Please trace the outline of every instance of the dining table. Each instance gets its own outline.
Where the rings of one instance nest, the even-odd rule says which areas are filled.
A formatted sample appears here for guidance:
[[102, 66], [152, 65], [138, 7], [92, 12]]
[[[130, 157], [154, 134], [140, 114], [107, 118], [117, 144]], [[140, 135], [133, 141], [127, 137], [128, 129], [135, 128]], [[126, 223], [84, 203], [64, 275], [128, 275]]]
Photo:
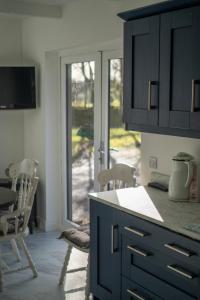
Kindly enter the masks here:
[[4, 187], [0, 187], [0, 210], [4, 210], [9, 208], [11, 205], [15, 204], [17, 196], [17, 192], [15, 192], [9, 189]]

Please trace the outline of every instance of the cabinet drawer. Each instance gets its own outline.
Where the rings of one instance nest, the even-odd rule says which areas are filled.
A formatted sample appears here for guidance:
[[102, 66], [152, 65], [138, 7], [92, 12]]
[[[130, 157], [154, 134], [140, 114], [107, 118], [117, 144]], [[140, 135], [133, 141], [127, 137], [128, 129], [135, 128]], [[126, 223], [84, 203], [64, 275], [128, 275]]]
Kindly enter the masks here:
[[145, 300], [158, 300], [163, 299], [158, 296], [154, 294], [140, 285], [134, 282], [129, 280], [124, 277], [122, 277], [122, 295], [121, 299], [124, 300], [130, 300], [134, 299]]
[[[139, 268], [134, 267], [134, 281], [129, 280], [122, 276], [122, 300], [130, 300], [134, 299], [147, 300], [159, 299], [172, 300], [197, 300], [198, 298], [192, 296], [174, 287], [144, 271]], [[132, 296], [130, 295], [133, 291]]]
[[135, 280], [134, 268], [137, 267], [156, 276], [180, 289], [192, 294], [200, 296], [200, 266], [198, 265], [194, 267], [192, 264], [186, 263], [171, 256], [165, 254], [152, 246], [137, 242], [130, 238], [126, 236], [122, 236], [122, 274], [131, 280]]
[[147, 246], [153, 247], [167, 255], [168, 255], [183, 261], [184, 263], [193, 265], [194, 267], [199, 266], [200, 271], [200, 242], [191, 239], [180, 234], [178, 234], [167, 229], [152, 223], [131, 215], [122, 212], [118, 212], [119, 223], [121, 229], [121, 233], [131, 239], [136, 243], [141, 243]]

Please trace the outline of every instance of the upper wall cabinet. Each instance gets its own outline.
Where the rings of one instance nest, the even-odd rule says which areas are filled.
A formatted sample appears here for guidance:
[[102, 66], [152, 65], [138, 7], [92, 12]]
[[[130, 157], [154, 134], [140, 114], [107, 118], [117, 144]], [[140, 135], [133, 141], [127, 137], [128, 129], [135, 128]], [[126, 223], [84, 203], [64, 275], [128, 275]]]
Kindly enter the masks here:
[[159, 125], [165, 127], [184, 129], [189, 129], [200, 130], [200, 96], [199, 92], [200, 74], [200, 7], [195, 7], [161, 15], [160, 50], [160, 112]]
[[132, 123], [133, 119], [135, 124], [158, 125], [158, 92], [159, 70], [159, 17], [155, 16], [146, 18], [128, 22], [125, 24], [124, 37], [125, 41], [124, 58], [124, 98], [126, 102], [124, 108], [124, 115], [125, 119], [128, 123]]
[[200, 138], [200, 6], [195, 6], [200, 1], [192, 0], [176, 0], [166, 2], [148, 7], [119, 14], [119, 16], [126, 20], [124, 27], [124, 118], [128, 129], [138, 130], [146, 132], [151, 132]]

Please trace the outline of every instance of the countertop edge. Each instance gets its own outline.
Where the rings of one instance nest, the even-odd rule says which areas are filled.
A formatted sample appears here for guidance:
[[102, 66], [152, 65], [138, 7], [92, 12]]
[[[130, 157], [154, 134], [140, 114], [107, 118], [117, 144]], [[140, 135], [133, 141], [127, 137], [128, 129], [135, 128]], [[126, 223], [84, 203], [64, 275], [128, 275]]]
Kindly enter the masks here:
[[128, 209], [124, 207], [119, 206], [112, 203], [103, 199], [101, 199], [93, 194], [89, 194], [89, 199], [93, 200], [98, 202], [109, 206], [117, 209], [124, 212], [137, 217], [144, 220], [148, 221], [159, 226], [167, 229], [176, 233], [178, 233], [185, 236], [185, 237], [190, 238], [198, 242], [200, 242], [200, 234], [193, 232], [193, 231], [178, 227], [173, 226], [173, 227], [168, 223], [164, 223], [157, 220], [149, 217], [136, 212], [133, 210]]

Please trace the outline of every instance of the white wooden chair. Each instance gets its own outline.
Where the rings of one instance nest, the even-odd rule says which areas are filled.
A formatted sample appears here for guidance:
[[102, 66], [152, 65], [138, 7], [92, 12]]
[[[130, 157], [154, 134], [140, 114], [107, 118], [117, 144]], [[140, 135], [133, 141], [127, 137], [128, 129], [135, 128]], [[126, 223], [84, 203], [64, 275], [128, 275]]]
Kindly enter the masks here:
[[[59, 285], [63, 285], [66, 274], [68, 272], [67, 269], [69, 262], [73, 246], [80, 251], [88, 253], [88, 261], [86, 269], [86, 278], [85, 299], [88, 300], [90, 294], [89, 277], [89, 271], [90, 269], [89, 262], [90, 264], [89, 253], [90, 231], [89, 226], [83, 225], [78, 228], [70, 228], [66, 230], [61, 234], [60, 238], [63, 238], [68, 244], [67, 252], [65, 258], [63, 266], [61, 272], [59, 281]], [[124, 188], [128, 187], [135, 186], [136, 182], [134, 176], [135, 168], [124, 164], [116, 164], [113, 168], [109, 170], [105, 170], [101, 171], [98, 175], [98, 179], [100, 186], [100, 190], [111, 189]], [[79, 271], [85, 268], [80, 268], [75, 270], [71, 270], [70, 272], [75, 271]]]
[[[37, 160], [29, 159], [25, 159], [23, 160], [24, 161], [11, 163], [5, 171], [6, 175], [12, 179], [12, 181], [11, 190], [16, 192], [17, 191], [18, 175], [20, 168], [22, 168], [21, 171], [23, 170], [23, 172], [28, 172], [30, 177], [36, 177], [39, 163]], [[17, 246], [16, 242], [13, 238], [10, 242], [11, 242], [12, 249], [14, 254], [15, 255], [17, 260], [20, 261], [21, 259], [20, 253]], [[12, 212], [14, 207], [13, 206], [9, 208], [9, 211]]]
[[36, 160], [25, 158], [24, 160], [10, 164], [8, 171], [8, 174], [11, 179], [12, 177], [12, 185], [11, 190], [16, 191], [17, 191], [18, 176], [19, 172], [26, 172], [24, 173], [29, 175], [27, 176], [33, 177], [31, 178], [36, 177], [39, 164], [40, 163]]
[[31, 268], [34, 277], [37, 277], [37, 272], [27, 247], [25, 243], [24, 238], [28, 233], [27, 227], [31, 211], [38, 182], [38, 178], [33, 176], [33, 172], [35, 172], [35, 166], [34, 162], [27, 159], [25, 159], [17, 166], [17, 172], [15, 167], [15, 173], [13, 179], [13, 189], [16, 188], [17, 183], [20, 185], [16, 201], [17, 204], [12, 211], [8, 211], [3, 215], [0, 216], [0, 243], [7, 241], [12, 241], [19, 242], [26, 256], [28, 261], [28, 265], [17, 269], [9, 269], [3, 272], [1, 265], [0, 266], [0, 291], [2, 290], [3, 282], [3, 274], [7, 274], [12, 273], [16, 271], [24, 270], [28, 268]]
[[135, 170], [135, 168], [125, 164], [120, 163], [115, 165], [113, 165], [115, 166], [111, 169], [102, 170], [98, 175], [98, 181], [100, 185], [100, 191], [111, 189], [110, 190], [130, 187], [136, 185], [136, 180], [134, 176]]

